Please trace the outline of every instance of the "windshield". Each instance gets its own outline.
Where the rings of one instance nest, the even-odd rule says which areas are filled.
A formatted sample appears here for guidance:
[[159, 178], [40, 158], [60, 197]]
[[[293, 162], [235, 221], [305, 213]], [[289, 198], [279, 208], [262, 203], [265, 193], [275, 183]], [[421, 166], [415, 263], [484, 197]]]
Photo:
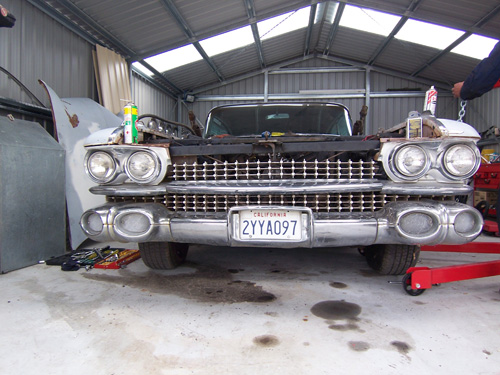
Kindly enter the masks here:
[[313, 134], [328, 134], [350, 136], [351, 122], [348, 111], [345, 107], [335, 104], [264, 104], [260, 105], [226, 106], [213, 109], [208, 115], [205, 137], [227, 134], [235, 136], [259, 135], [267, 131], [273, 136], [287, 135], [292, 133]]

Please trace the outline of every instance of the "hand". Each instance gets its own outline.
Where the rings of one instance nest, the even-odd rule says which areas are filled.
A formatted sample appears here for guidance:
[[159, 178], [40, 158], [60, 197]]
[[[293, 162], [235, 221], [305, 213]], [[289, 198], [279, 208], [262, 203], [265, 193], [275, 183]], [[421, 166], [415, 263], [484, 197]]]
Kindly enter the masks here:
[[455, 83], [455, 84], [452, 89], [453, 96], [456, 98], [460, 98], [460, 94], [462, 87], [464, 83], [463, 81], [461, 82]]

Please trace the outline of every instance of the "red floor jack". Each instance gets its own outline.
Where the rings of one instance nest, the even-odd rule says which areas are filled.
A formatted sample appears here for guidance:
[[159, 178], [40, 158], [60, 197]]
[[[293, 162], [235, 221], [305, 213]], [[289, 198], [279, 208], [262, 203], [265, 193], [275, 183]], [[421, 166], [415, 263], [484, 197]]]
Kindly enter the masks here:
[[[500, 260], [491, 261], [435, 268], [421, 267], [412, 267], [408, 269], [402, 281], [405, 292], [412, 296], [417, 296], [422, 294], [426, 289], [430, 289], [433, 285], [450, 282], [480, 278], [500, 275]], [[472, 242], [462, 245], [450, 245], [422, 246], [420, 251], [456, 252], [500, 254], [500, 242]]]

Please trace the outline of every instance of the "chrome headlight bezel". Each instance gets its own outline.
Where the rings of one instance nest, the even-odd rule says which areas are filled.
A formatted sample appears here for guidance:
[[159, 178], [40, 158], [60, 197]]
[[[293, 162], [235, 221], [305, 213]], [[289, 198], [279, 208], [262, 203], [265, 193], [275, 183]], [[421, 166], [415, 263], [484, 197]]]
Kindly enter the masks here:
[[[147, 184], [157, 179], [157, 178], [160, 173], [161, 169], [161, 165], [160, 161], [158, 157], [155, 153], [148, 150], [138, 150], [138, 151], [131, 153], [126, 160], [124, 165], [125, 169], [125, 172], [130, 180], [140, 184]], [[144, 155], [149, 158], [155, 165], [148, 169], [146, 177], [138, 177], [133, 171], [131, 164], [135, 159]]]
[[[120, 185], [127, 182], [131, 182], [142, 185], [157, 185], [161, 183], [166, 176], [167, 170], [171, 163], [170, 153], [167, 148], [163, 147], [120, 145], [98, 145], [87, 147], [88, 150], [84, 160], [84, 167], [87, 174], [92, 181], [100, 185]], [[93, 154], [103, 153], [113, 160], [114, 170], [113, 174], [105, 179], [94, 176], [91, 172], [89, 166], [89, 161]], [[151, 165], [151, 171], [147, 174], [147, 178], [143, 178], [133, 171], [131, 164], [134, 160], [134, 155], [139, 155], [142, 153], [146, 153], [148, 157], [155, 163]]]
[[[414, 144], [404, 144], [394, 149], [390, 159], [391, 159], [391, 168], [394, 174], [403, 180], [409, 180], [413, 181], [418, 179], [425, 175], [429, 170], [431, 166], [431, 159], [427, 151], [422, 147], [418, 145]], [[402, 162], [403, 157], [405, 152], [411, 151], [412, 150], [416, 150], [417, 152], [421, 152], [422, 157], [424, 158], [424, 162], [420, 168], [417, 171], [413, 172], [405, 168]]]
[[[480, 155], [479, 150], [468, 145], [463, 143], [459, 143], [451, 145], [441, 154], [440, 163], [442, 166], [442, 171], [448, 178], [456, 180], [461, 180], [471, 178], [477, 171], [480, 165]], [[471, 156], [475, 159], [471, 166], [466, 173], [462, 173], [458, 172], [456, 168], [447, 159], [453, 156], [450, 155], [458, 149], [464, 149], [470, 152]]]
[[[84, 166], [85, 166], [85, 170], [90, 179], [95, 182], [99, 184], [105, 184], [113, 181], [116, 176], [117, 172], [117, 164], [115, 158], [109, 153], [105, 151], [101, 150], [95, 150], [97, 151], [87, 153], [85, 157]], [[92, 169], [91, 164], [92, 160], [98, 156], [102, 156], [110, 159], [108, 160], [112, 166], [109, 170], [104, 177], [98, 177], [97, 173]]]

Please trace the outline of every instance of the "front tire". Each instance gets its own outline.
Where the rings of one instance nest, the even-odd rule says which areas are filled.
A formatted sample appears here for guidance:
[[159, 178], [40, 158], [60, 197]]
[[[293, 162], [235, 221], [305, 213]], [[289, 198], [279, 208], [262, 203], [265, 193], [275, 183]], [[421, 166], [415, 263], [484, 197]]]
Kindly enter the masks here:
[[184, 243], [158, 242], [147, 242], [145, 243], [139, 243], [139, 248], [142, 260], [148, 268], [164, 270], [174, 269], [186, 261], [189, 245]]
[[408, 268], [415, 266], [418, 260], [420, 252], [420, 247], [415, 245], [387, 244], [385, 245], [376, 245], [365, 248], [365, 254], [368, 265], [377, 272], [384, 275], [400, 275], [405, 274]]

